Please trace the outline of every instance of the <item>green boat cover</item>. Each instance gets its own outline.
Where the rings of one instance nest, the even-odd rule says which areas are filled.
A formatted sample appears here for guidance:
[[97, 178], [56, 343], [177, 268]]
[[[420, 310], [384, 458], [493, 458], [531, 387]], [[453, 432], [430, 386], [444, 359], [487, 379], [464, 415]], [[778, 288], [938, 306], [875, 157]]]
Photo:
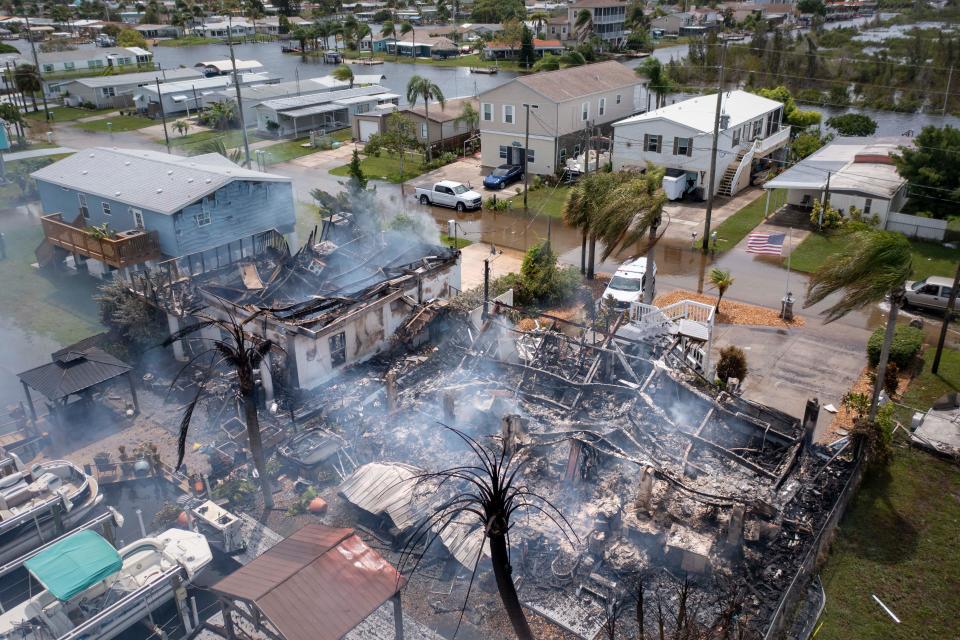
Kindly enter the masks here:
[[86, 530], [77, 533], [53, 545], [25, 562], [26, 569], [53, 595], [61, 601], [66, 601], [93, 585], [120, 570], [123, 562], [116, 549], [102, 537], [93, 531]]

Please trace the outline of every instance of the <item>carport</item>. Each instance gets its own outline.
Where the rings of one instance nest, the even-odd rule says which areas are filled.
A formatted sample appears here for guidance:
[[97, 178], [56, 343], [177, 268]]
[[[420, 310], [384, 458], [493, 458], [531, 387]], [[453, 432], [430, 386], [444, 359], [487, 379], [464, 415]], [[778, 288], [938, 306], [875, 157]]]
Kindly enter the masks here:
[[400, 590], [404, 582], [394, 567], [356, 535], [355, 530], [308, 524], [251, 562], [219, 581], [210, 589], [220, 599], [224, 628], [216, 628], [208, 622], [207, 628], [230, 640], [240, 637], [237, 626], [252, 627], [256, 633], [274, 640], [339, 640], [389, 600], [393, 600], [394, 637], [401, 640], [403, 636]]
[[339, 104], [321, 104], [277, 113], [282, 132], [286, 132], [292, 129], [294, 137], [298, 136], [300, 132], [306, 132], [319, 129], [323, 129], [328, 131], [341, 129], [348, 126], [348, 108]]

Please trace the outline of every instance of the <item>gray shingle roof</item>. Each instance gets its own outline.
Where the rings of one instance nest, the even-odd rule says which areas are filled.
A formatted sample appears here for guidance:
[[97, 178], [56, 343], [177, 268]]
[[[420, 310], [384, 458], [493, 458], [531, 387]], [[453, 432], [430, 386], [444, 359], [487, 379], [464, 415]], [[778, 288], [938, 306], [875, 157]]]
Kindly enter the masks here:
[[35, 179], [157, 212], [172, 214], [235, 180], [245, 180], [261, 182], [291, 182], [288, 177], [242, 168], [215, 154], [190, 157], [177, 156], [155, 151], [124, 149], [95, 148], [80, 152], [41, 169], [31, 174]]
[[64, 350], [58, 351], [52, 362], [18, 374], [22, 381], [51, 400], [57, 400], [92, 387], [129, 372], [132, 367], [94, 346], [81, 351]]
[[634, 71], [616, 61], [607, 61], [598, 63], [533, 74], [528, 76], [519, 77], [515, 80], [551, 100], [562, 102], [605, 91], [632, 86], [639, 84], [641, 80]]

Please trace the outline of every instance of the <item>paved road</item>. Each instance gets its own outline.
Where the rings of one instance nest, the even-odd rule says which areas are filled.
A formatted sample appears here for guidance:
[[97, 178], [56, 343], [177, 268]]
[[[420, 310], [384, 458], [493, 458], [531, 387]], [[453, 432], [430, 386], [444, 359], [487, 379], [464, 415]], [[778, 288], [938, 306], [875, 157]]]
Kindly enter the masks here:
[[67, 147], [59, 146], [53, 148], [37, 149], [12, 153], [4, 154], [3, 158], [5, 162], [11, 162], [21, 160], [76, 152], [77, 149]]

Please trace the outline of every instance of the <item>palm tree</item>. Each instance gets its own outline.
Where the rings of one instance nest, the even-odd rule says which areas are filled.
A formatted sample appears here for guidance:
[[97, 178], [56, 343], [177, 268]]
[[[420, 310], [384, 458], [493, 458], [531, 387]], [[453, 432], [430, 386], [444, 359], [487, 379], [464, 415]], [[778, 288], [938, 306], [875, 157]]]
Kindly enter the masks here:
[[543, 11], [537, 11], [529, 15], [528, 20], [532, 21], [536, 26], [536, 37], [540, 37], [540, 34], [543, 33], [543, 25], [549, 21], [550, 15]]
[[[499, 594], [516, 636], [521, 640], [532, 640], [533, 637], [518, 597], [512, 576], [510, 540], [511, 519], [519, 512], [536, 512], [547, 517], [571, 543], [579, 539], [568, 520], [553, 503], [523, 483], [523, 458], [505, 444], [499, 451], [488, 449], [463, 431], [443, 425], [461, 439], [473, 453], [464, 465], [436, 472], [425, 472], [412, 478], [413, 482], [440, 480], [441, 484], [459, 485], [460, 489], [450, 498], [442, 501], [413, 532], [404, 548], [399, 565], [400, 572], [409, 564], [414, 555], [414, 549], [423, 542], [429, 547], [444, 530], [453, 525], [468, 526], [473, 519], [489, 544], [491, 562]], [[475, 564], [461, 614], [460, 622], [471, 592], [476, 570]], [[420, 563], [416, 559], [410, 572], [415, 572]]]
[[473, 103], [468, 101], [464, 103], [461, 113], [455, 120], [455, 123], [468, 125], [469, 133], [471, 136], [477, 129], [479, 124], [480, 114], [473, 105]]
[[731, 274], [730, 270], [725, 270], [718, 268], [713, 268], [710, 273], [710, 282], [713, 287], [717, 289], [718, 293], [718, 299], [715, 308], [715, 313], [719, 315], [719, 307], [723, 297], [728, 288], [733, 284], [734, 280]]
[[254, 39], [256, 39], [256, 21], [265, 16], [265, 7], [262, 0], [244, 0], [244, 15], [250, 19], [254, 33]]
[[594, 172], [582, 177], [570, 191], [563, 210], [564, 222], [569, 226], [580, 229], [582, 234], [581, 259], [581, 272], [586, 274], [587, 279], [594, 279], [596, 246], [602, 216], [609, 196], [624, 179], [627, 174], [622, 173]]
[[435, 6], [437, 22], [441, 24], [447, 24], [450, 18], [450, 10], [445, 1], [443, 0], [436, 0]]
[[266, 510], [273, 508], [273, 501], [263, 448], [255, 397], [255, 386], [254, 373], [272, 350], [279, 350], [278, 346], [268, 339], [247, 333], [246, 328], [263, 313], [258, 311], [242, 321], [228, 312], [228, 318], [224, 320], [199, 313], [191, 313], [197, 322], [175, 332], [163, 341], [163, 345], [167, 346], [210, 327], [218, 328], [222, 337], [213, 340], [200, 335], [200, 339], [213, 343], [189, 361], [178, 373], [171, 384], [172, 387], [182, 374], [197, 360], [207, 354], [211, 357], [204, 376], [197, 385], [197, 390], [193, 398], [186, 406], [180, 425], [178, 447], [177, 470], [182, 465], [190, 425], [193, 414], [215, 369], [221, 365], [228, 365], [236, 371], [237, 376], [238, 394], [242, 402], [250, 450], [260, 481]]
[[356, 34], [359, 24], [356, 18], [352, 15], [350, 15], [341, 23], [342, 32], [346, 48], [350, 49], [356, 37]]
[[353, 88], [354, 80], [354, 75], [352, 69], [347, 65], [343, 64], [334, 69], [331, 75], [336, 79], [342, 82], [349, 82], [351, 90]]
[[890, 305], [885, 336], [881, 351], [869, 415], [870, 424], [875, 420], [896, 323], [897, 314], [905, 293], [905, 284], [912, 272], [912, 257], [910, 242], [901, 233], [888, 231], [860, 231], [854, 233], [844, 248], [830, 256], [809, 279], [804, 308], [817, 303], [836, 292], [843, 291], [843, 297], [826, 310], [825, 323], [833, 322], [853, 310], [872, 305], [889, 295]]
[[356, 34], [358, 50], [359, 52], [362, 48], [362, 44], [364, 37], [371, 36], [370, 47], [370, 57], [373, 58], [373, 46], [372, 31], [368, 24], [362, 22], [356, 29]]
[[587, 9], [582, 9], [577, 13], [573, 27], [577, 34], [577, 38], [580, 43], [584, 42], [593, 29], [593, 14]]
[[[401, 37], [407, 34], [411, 34], [411, 56], [415, 58], [415, 30], [412, 24], [408, 21], [404, 21], [400, 26], [400, 33]], [[395, 39], [395, 49], [396, 57], [398, 60], [399, 52]]]
[[14, 71], [14, 82], [18, 90], [24, 95], [29, 95], [33, 105], [33, 111], [37, 113], [38, 109], [35, 93], [42, 90], [42, 84], [39, 78], [36, 67], [30, 64], [19, 64]]
[[[429, 121], [429, 100], [436, 100], [441, 106], [441, 111], [445, 106], [445, 99], [440, 87], [430, 80], [422, 77], [418, 75], [414, 75], [409, 81], [407, 87], [407, 100], [414, 107], [418, 99], [422, 99], [424, 103], [424, 112], [425, 120]], [[426, 162], [432, 161], [432, 153], [430, 137], [430, 128], [428, 125], [427, 129], [426, 152]]]
[[[397, 32], [396, 23], [392, 20], [386, 20], [381, 26], [381, 38], [392, 38], [396, 50]], [[372, 45], [371, 47], [371, 56], [372, 54]]]
[[649, 79], [647, 93], [649, 97], [651, 91], [656, 97], [656, 102], [653, 108], [659, 108], [665, 104], [666, 95], [673, 90], [673, 85], [666, 71], [658, 59], [650, 57], [637, 69], [637, 73], [645, 76]]

